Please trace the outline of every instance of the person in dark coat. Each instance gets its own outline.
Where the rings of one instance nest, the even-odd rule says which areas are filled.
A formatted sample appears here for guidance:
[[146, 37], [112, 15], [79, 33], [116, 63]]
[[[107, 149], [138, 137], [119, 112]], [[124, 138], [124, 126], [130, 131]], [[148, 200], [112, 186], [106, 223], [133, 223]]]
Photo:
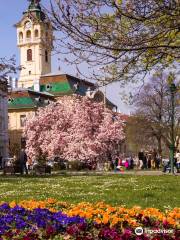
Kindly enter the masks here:
[[143, 164], [142, 168], [145, 169], [147, 169], [147, 154], [145, 154], [143, 160]]
[[116, 157], [114, 163], [114, 171], [117, 171], [118, 161], [119, 160], [118, 157]]
[[3, 167], [3, 159], [1, 155], [0, 156], [0, 169], [4, 168]]
[[134, 160], [132, 156], [130, 158], [130, 169], [133, 169], [134, 167]]
[[24, 148], [22, 148], [20, 152], [20, 166], [21, 174], [23, 175], [25, 169], [26, 174], [28, 174], [28, 170], [26, 165], [27, 161], [27, 155]]

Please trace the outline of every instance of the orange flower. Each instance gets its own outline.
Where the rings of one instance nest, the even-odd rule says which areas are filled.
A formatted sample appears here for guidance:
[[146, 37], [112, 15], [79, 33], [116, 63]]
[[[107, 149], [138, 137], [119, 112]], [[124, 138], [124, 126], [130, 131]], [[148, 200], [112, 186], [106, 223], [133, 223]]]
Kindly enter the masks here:
[[[157, 220], [162, 223], [166, 221], [174, 227], [179, 227], [180, 212], [180, 208], [175, 208], [170, 211], [162, 212], [158, 209], [152, 208], [141, 209], [140, 207], [136, 206], [128, 209], [123, 206], [119, 207], [114, 207], [104, 203], [105, 202], [101, 202], [94, 204], [83, 202], [76, 204], [69, 204], [65, 202], [61, 202], [52, 198], [48, 198], [50, 199], [38, 201], [33, 199], [21, 201], [18, 204], [14, 201], [10, 202], [9, 204], [11, 208], [15, 207], [17, 204], [27, 209], [32, 210], [36, 208], [48, 208], [52, 212], [57, 212], [59, 209], [69, 216], [81, 216], [96, 222], [99, 224], [103, 223], [104, 224], [110, 224], [111, 227], [117, 224], [122, 224], [123, 221], [127, 221], [130, 226], [134, 227], [139, 225], [136, 218], [137, 215], [142, 214], [143, 217], [148, 216]], [[0, 204], [2, 204], [5, 202], [1, 202]]]
[[109, 215], [108, 214], [104, 214], [103, 217], [102, 222], [103, 224], [107, 224], [109, 221]]
[[13, 208], [17, 205], [15, 201], [11, 201], [13, 202], [10, 202], [9, 206], [12, 208]]

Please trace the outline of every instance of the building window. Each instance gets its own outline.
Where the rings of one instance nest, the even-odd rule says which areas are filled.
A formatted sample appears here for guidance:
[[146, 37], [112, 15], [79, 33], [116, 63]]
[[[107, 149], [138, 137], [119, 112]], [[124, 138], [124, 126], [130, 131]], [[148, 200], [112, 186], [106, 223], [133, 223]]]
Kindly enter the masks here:
[[20, 115], [20, 126], [23, 127], [25, 126], [26, 119], [26, 115]]
[[35, 38], [38, 38], [39, 36], [39, 31], [36, 29], [34, 33]]
[[29, 75], [31, 75], [31, 71], [29, 71]]
[[29, 29], [26, 33], [26, 38], [27, 40], [31, 39], [31, 31]]
[[49, 51], [45, 50], [45, 62], [48, 62], [48, 52]]
[[19, 43], [22, 43], [23, 41], [23, 33], [21, 31], [19, 34]]
[[32, 49], [28, 49], [27, 52], [27, 61], [32, 61]]

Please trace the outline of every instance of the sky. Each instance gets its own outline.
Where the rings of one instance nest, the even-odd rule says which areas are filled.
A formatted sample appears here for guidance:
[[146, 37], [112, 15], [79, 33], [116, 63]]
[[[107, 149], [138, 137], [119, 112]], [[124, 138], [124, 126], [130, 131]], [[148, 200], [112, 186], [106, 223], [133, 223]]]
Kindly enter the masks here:
[[[13, 54], [16, 57], [17, 65], [19, 64], [19, 52], [17, 47], [16, 36], [16, 30], [14, 26], [22, 17], [22, 13], [27, 9], [29, 3], [28, 0], [0, 0], [0, 57], [11, 57]], [[132, 111], [132, 107], [125, 103], [122, 99], [122, 94], [125, 90], [121, 88], [119, 83], [115, 83], [107, 87], [106, 91], [106, 95], [108, 99], [118, 106], [118, 111], [128, 114]], [[75, 67], [69, 66], [65, 63], [58, 60], [58, 55], [54, 55], [52, 58], [52, 71], [56, 73], [60, 65], [62, 73], [66, 73], [71, 75], [76, 76], [76, 71]], [[42, 4], [48, 8], [49, 0], [41, 0]], [[86, 64], [84, 64], [83, 68], [86, 68]], [[83, 70], [84, 73], [84, 69]], [[127, 87], [126, 90], [127, 91]]]

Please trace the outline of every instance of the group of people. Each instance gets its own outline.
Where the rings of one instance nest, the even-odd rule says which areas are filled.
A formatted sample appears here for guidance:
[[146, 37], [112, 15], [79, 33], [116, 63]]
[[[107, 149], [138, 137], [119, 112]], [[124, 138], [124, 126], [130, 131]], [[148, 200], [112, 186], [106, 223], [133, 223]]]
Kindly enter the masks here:
[[131, 156], [127, 158], [120, 156], [122, 157], [116, 157], [113, 163], [114, 164], [114, 168], [116, 171], [119, 170], [121, 170], [120, 171], [124, 169], [127, 170], [134, 169], [135, 167], [138, 169], [159, 169], [161, 164], [162, 160], [161, 156], [157, 153], [156, 149], [154, 149], [152, 150], [147, 152], [147, 151], [142, 150], [139, 152], [137, 157], [135, 157]]
[[[177, 150], [174, 156], [174, 166], [176, 169], [178, 174], [179, 172], [180, 174], [180, 151], [178, 150]], [[170, 173], [171, 169], [171, 161], [169, 160], [164, 164], [163, 168], [163, 172], [166, 172], [168, 170]]]
[[[160, 154], [157, 153], [156, 149], [151, 150], [153, 151], [145, 152], [142, 149], [138, 154], [138, 162], [139, 160], [138, 167], [140, 169], [159, 169], [162, 165], [163, 169], [163, 172], [166, 172], [167, 169], [170, 168], [170, 158], [165, 164]], [[178, 173], [180, 170], [180, 154], [179, 150], [177, 150], [174, 155], [174, 166], [177, 170]]]
[[146, 152], [142, 150], [138, 153], [138, 168], [141, 169], [159, 169], [161, 164], [162, 160], [161, 156], [157, 153], [156, 149], [152, 149], [154, 150], [146, 151]]
[[124, 169], [129, 170], [134, 168], [134, 160], [132, 156], [131, 156], [127, 158], [123, 159], [124, 158], [120, 156], [119, 158], [117, 155], [113, 162], [113, 167], [115, 171], [123, 171]]
[[[133, 156], [126, 158], [122, 156], [116, 156], [109, 164], [105, 165], [105, 169], [110, 170], [110, 168], [115, 170], [116, 171], [130, 170], [135, 168], [134, 167], [138, 169], [159, 169], [162, 165], [163, 167], [163, 171], [166, 172], [166, 168], [170, 167], [170, 161], [163, 165], [162, 157], [157, 153], [156, 149], [151, 150], [147, 152], [148, 151], [142, 151], [144, 150], [139, 151], [138, 156], [133, 158]], [[13, 161], [13, 165], [18, 162], [19, 169], [21, 174], [25, 174], [24, 173], [28, 174], [28, 158], [24, 148], [22, 148], [20, 152], [19, 157], [14, 156]], [[178, 149], [174, 157], [174, 165], [177, 169], [179, 172], [180, 168], [180, 153]], [[2, 168], [2, 161], [0, 157], [0, 165]]]

